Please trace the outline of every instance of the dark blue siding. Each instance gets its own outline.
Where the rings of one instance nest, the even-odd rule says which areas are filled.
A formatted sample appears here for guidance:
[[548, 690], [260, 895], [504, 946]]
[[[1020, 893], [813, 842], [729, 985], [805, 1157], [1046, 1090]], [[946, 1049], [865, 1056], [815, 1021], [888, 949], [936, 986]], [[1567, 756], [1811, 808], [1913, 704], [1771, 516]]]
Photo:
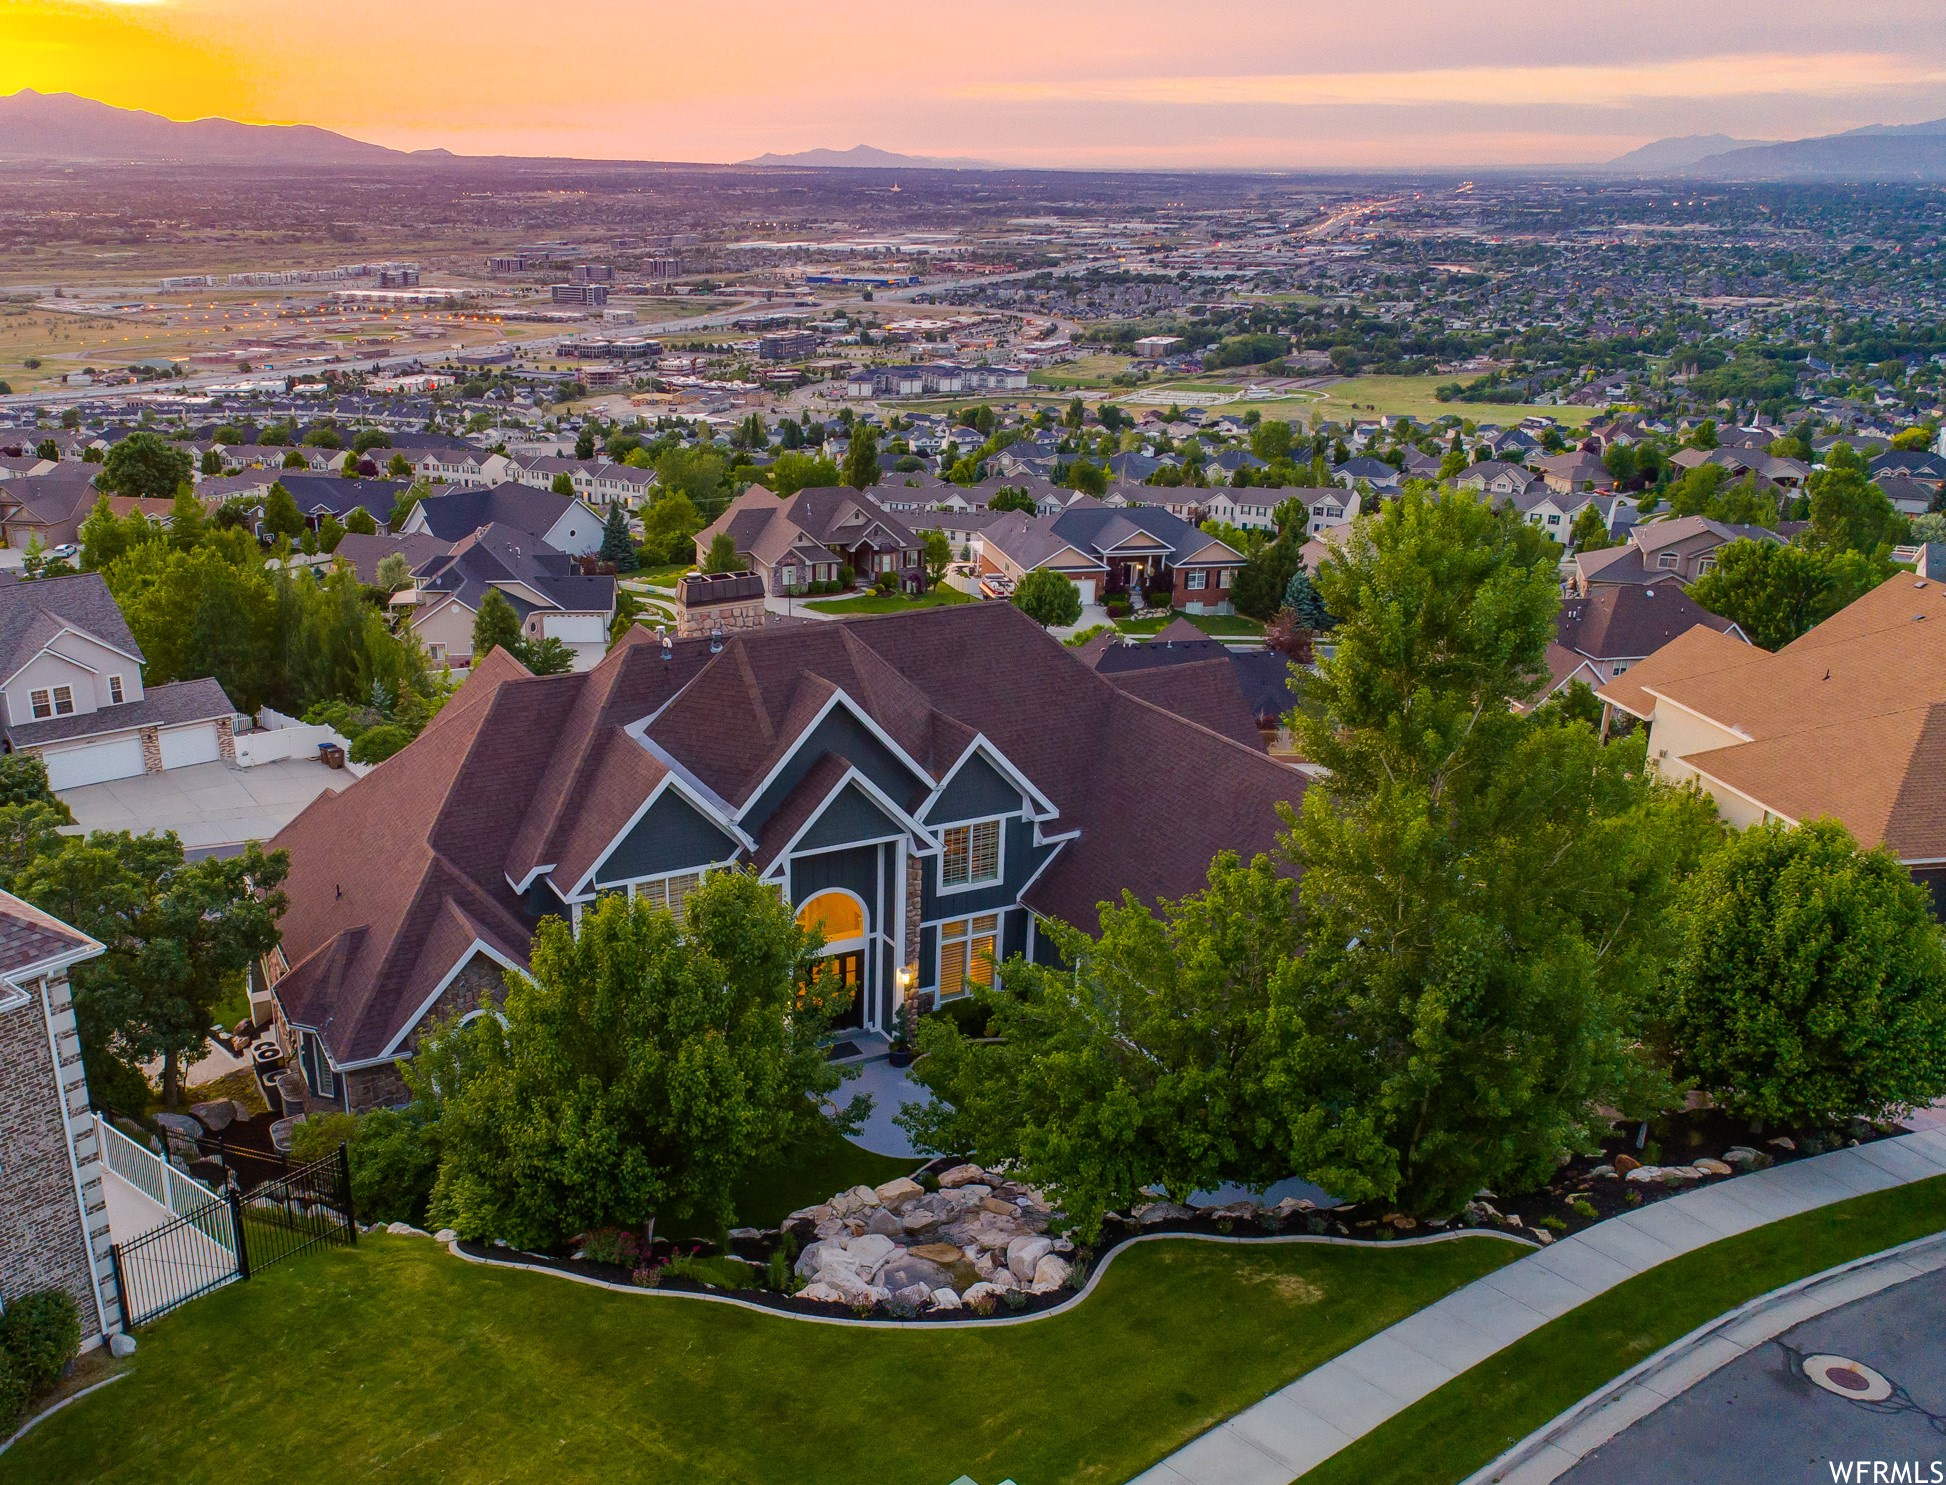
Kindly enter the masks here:
[[903, 808], [911, 813], [930, 791], [929, 782], [919, 778], [850, 713], [841, 706], [826, 717], [793, 755], [789, 763], [754, 802], [741, 823], [754, 835], [760, 833], [764, 822], [779, 808], [802, 778], [826, 753], [837, 752], [846, 758]]
[[928, 858], [924, 863], [923, 918], [928, 921], [990, 911], [1015, 904], [1028, 881], [1056, 846], [1034, 846], [1035, 825], [1021, 816], [1007, 817], [1003, 827], [1002, 875], [999, 881], [981, 888], [942, 894], [938, 890], [938, 857]]
[[823, 811], [795, 848], [800, 851], [817, 850], [841, 844], [902, 833], [905, 827], [885, 812], [856, 785], [847, 786]]
[[1025, 805], [1018, 790], [982, 756], [976, 754], [959, 771], [929, 812], [928, 820], [942, 822], [970, 820], [1020, 812]]
[[599, 884], [618, 883], [695, 868], [731, 857], [737, 848], [735, 840], [675, 792], [666, 790], [603, 862], [595, 877]]

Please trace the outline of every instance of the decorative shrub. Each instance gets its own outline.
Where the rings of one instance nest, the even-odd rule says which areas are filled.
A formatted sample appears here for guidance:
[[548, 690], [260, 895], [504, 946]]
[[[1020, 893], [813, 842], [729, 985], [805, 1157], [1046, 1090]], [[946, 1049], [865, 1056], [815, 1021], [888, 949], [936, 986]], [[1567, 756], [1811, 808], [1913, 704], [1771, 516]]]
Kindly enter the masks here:
[[951, 1021], [964, 1037], [976, 1039], [989, 1035], [991, 1013], [989, 1005], [979, 996], [964, 996], [943, 1003], [933, 1014]]
[[849, 565], [841, 565], [837, 572], [837, 585], [839, 590], [848, 589], [855, 580], [855, 572]]
[[80, 1314], [76, 1300], [64, 1290], [48, 1289], [28, 1293], [11, 1302], [0, 1317], [0, 1348], [7, 1353], [30, 1396], [47, 1392], [55, 1386], [78, 1353], [81, 1339]]
[[795, 1292], [797, 1277], [794, 1268], [792, 1256], [781, 1246], [770, 1255], [766, 1267], [765, 1284], [770, 1290], [787, 1295]]
[[898, 585], [898, 579], [895, 573], [887, 571], [878, 574], [875, 580], [875, 585], [880, 592], [889, 593], [895, 590]]
[[375, 764], [383, 761], [398, 752], [412, 740], [412, 734], [396, 724], [386, 723], [371, 728], [363, 732], [350, 744], [349, 755], [351, 761], [362, 764]]
[[652, 1265], [635, 1267], [631, 1274], [631, 1283], [637, 1287], [658, 1288], [661, 1280], [661, 1269]]
[[21, 1369], [4, 1351], [0, 1351], [0, 1437], [11, 1434], [27, 1404], [31, 1393]]
[[589, 1234], [583, 1246], [582, 1255], [587, 1261], [609, 1265], [633, 1267], [639, 1252], [639, 1244], [635, 1235], [627, 1230], [613, 1227], [599, 1229]]
[[400, 1109], [377, 1109], [355, 1116], [337, 1113], [310, 1116], [293, 1131], [293, 1156], [302, 1163], [331, 1154], [341, 1142], [347, 1144], [353, 1206], [361, 1221], [387, 1223], [400, 1220], [419, 1227], [425, 1224], [439, 1159], [435, 1135], [419, 1104]]
[[1108, 600], [1105, 604], [1106, 611], [1111, 618], [1125, 618], [1131, 613], [1131, 607], [1127, 599], [1116, 598]]
[[1173, 598], [1173, 590], [1166, 588], [1157, 588], [1149, 591], [1146, 596], [1148, 603], [1151, 607], [1166, 608], [1170, 606]]

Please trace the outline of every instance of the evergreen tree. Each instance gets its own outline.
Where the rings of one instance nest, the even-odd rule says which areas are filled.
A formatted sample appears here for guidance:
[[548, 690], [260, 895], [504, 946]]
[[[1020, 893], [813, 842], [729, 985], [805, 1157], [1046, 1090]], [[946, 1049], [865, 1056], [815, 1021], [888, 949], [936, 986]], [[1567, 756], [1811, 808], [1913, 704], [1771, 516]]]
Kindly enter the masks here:
[[1332, 621], [1309, 575], [1300, 564], [1293, 572], [1283, 594], [1281, 607], [1292, 612], [1300, 624], [1316, 633], [1330, 629]]
[[639, 559], [622, 505], [618, 502], [610, 505], [605, 519], [599, 555], [602, 561], [613, 565], [619, 573], [634, 572], [639, 566]]
[[473, 660], [476, 665], [484, 661], [492, 649], [503, 649], [511, 656], [519, 658], [522, 638], [520, 620], [508, 599], [498, 588], [489, 588], [477, 612], [473, 627]]

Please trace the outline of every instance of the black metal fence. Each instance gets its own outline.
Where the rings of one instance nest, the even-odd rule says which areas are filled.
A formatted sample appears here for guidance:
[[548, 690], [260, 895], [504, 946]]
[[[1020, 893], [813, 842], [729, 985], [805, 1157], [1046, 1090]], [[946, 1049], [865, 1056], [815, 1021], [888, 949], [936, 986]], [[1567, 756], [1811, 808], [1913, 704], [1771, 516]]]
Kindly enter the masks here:
[[342, 1144], [331, 1154], [261, 1182], [246, 1196], [234, 1191], [230, 1200], [237, 1219], [243, 1278], [321, 1244], [356, 1244], [357, 1228], [351, 1197], [347, 1147]]
[[127, 1326], [143, 1324], [234, 1280], [245, 1280], [275, 1264], [320, 1245], [357, 1243], [357, 1226], [352, 1203], [347, 1149], [341, 1144], [332, 1154], [260, 1181], [249, 1194], [233, 1184], [228, 1193], [110, 1249]]

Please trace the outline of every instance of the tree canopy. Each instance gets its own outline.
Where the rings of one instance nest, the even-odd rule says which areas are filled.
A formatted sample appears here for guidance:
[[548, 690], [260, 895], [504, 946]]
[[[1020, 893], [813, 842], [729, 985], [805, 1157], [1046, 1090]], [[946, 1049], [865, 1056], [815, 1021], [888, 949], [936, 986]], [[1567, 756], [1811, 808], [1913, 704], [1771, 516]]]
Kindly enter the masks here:
[[179, 487], [192, 482], [195, 470], [191, 455], [155, 433], [135, 432], [109, 449], [97, 481], [100, 488], [113, 494], [152, 499], [171, 499]]
[[1715, 567], [1689, 584], [1688, 595], [1703, 607], [1738, 624], [1750, 641], [1766, 649], [1779, 649], [1864, 594], [1890, 573], [1889, 563], [1856, 551], [1741, 539], [1718, 548]]
[[1026, 574], [1016, 586], [1012, 598], [1015, 605], [1045, 628], [1072, 625], [1080, 620], [1082, 607], [1079, 591], [1073, 582], [1061, 573], [1047, 569], [1037, 569]]

